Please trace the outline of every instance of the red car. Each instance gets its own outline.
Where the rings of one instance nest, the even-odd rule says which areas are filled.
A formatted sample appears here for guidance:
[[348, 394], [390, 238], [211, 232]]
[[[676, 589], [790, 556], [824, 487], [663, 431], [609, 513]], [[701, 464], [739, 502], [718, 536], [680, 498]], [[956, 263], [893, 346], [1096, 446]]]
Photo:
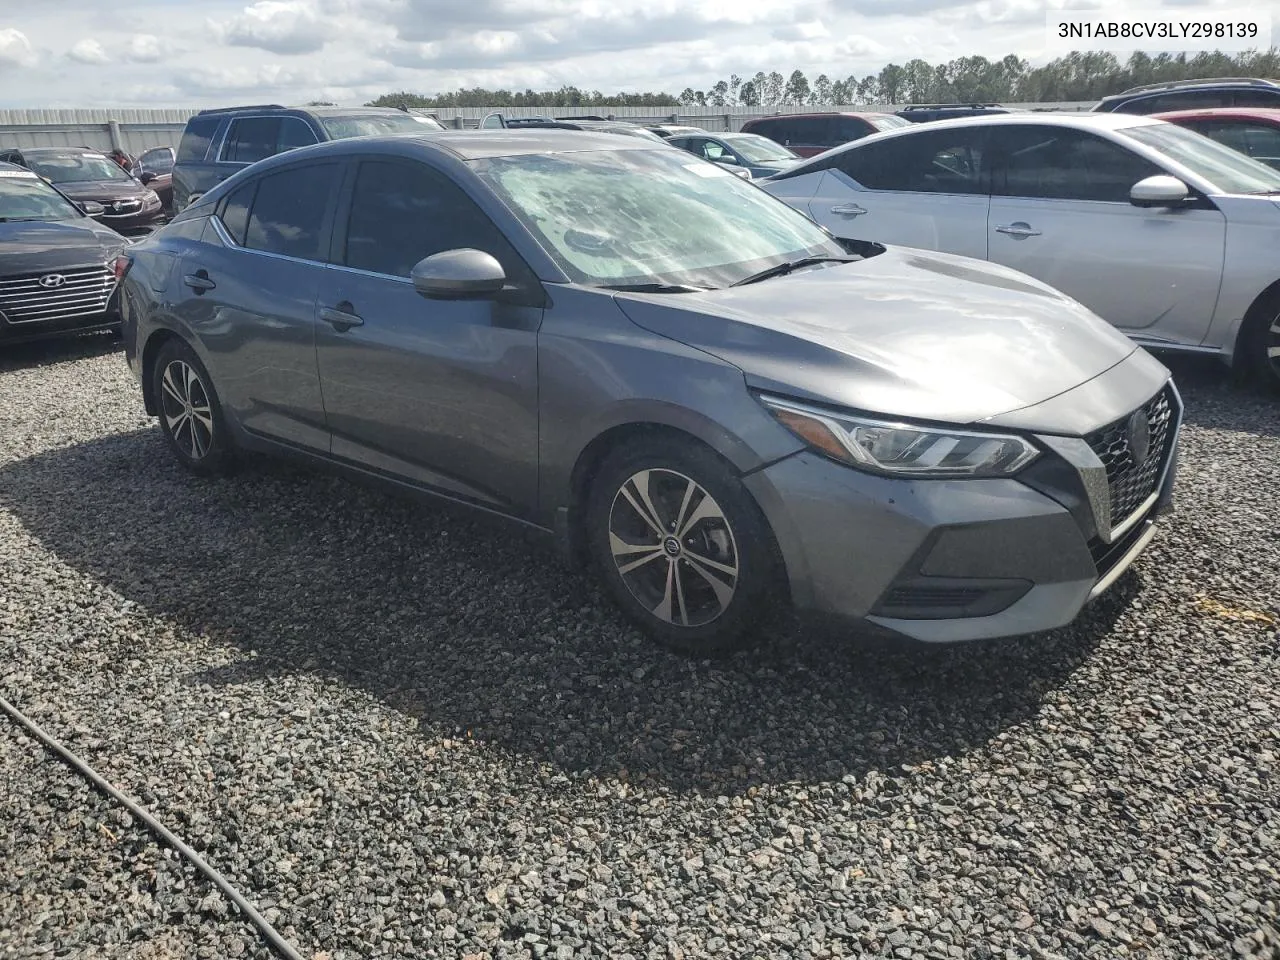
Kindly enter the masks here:
[[1221, 107], [1156, 113], [1151, 116], [1186, 127], [1280, 170], [1280, 108]]
[[789, 114], [749, 119], [741, 128], [741, 132], [764, 136], [788, 148], [800, 157], [812, 157], [834, 147], [881, 131], [910, 125], [909, 121], [893, 114], [877, 113], [828, 113]]

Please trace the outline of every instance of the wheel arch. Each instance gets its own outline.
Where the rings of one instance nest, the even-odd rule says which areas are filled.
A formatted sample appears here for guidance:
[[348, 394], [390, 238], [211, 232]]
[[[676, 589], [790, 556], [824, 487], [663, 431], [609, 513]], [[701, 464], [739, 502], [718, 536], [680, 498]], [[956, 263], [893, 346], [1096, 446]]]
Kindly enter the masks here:
[[1280, 279], [1277, 279], [1259, 293], [1248, 307], [1240, 324], [1236, 336], [1232, 354], [1232, 365], [1237, 370], [1248, 370], [1250, 365], [1250, 360], [1247, 356], [1247, 348], [1257, 325], [1266, 321], [1270, 309], [1280, 308]]
[[179, 340], [191, 345], [187, 338], [171, 328], [161, 327], [151, 333], [144, 344], [140, 359], [141, 381], [145, 411], [150, 416], [159, 416], [159, 405], [154, 389], [154, 366], [159, 355], [165, 344], [173, 340]]

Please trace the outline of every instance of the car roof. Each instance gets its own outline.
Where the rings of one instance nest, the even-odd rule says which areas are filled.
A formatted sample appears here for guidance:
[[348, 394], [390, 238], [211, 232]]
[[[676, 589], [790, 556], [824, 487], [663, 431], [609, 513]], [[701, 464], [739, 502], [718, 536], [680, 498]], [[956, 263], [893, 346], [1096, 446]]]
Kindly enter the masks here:
[[1280, 125], [1280, 108], [1246, 107], [1222, 107], [1220, 108], [1206, 108], [1159, 112], [1149, 115], [1155, 118], [1170, 121], [1185, 119], [1222, 119], [1261, 120]]
[[673, 149], [665, 141], [590, 131], [552, 128], [523, 128], [519, 129], [447, 130], [421, 134], [415, 133], [340, 139], [281, 153], [255, 164], [255, 168], [278, 165], [303, 154], [313, 156], [332, 154], [343, 155], [368, 151], [372, 147], [399, 147], [398, 153], [419, 151], [449, 154], [463, 161], [527, 155], [545, 155], [584, 152], [648, 149]]
[[15, 164], [5, 161], [0, 161], [0, 171], [14, 173], [20, 173], [26, 176], [33, 177], [38, 176], [21, 165]]
[[76, 156], [87, 153], [106, 157], [109, 151], [85, 146], [60, 146], [58, 147], [34, 147], [18, 148], [13, 151], [23, 156]]
[[881, 111], [820, 111], [816, 112], [777, 114], [766, 116], [749, 118], [746, 124], [766, 120], [773, 120], [801, 118], [805, 119], [829, 117], [873, 117], [892, 116], [892, 114]]

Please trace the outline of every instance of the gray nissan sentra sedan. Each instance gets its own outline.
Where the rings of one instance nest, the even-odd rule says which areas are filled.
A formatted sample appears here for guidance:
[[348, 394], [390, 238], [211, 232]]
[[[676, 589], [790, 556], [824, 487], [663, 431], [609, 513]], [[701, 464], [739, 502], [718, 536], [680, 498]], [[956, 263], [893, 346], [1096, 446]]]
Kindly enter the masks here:
[[257, 163], [212, 190], [161, 231], [131, 248], [122, 304], [128, 360], [177, 460], [198, 475], [227, 469], [239, 450], [290, 452], [541, 527], [594, 567], [622, 608], [663, 644], [697, 654], [737, 646], [777, 603], [876, 625], [915, 639], [940, 642], [1019, 634], [1065, 625], [1124, 571], [1150, 541], [1173, 486], [1182, 405], [1165, 368], [1076, 302], [1013, 270], [959, 257], [876, 245], [844, 246], [804, 216], [713, 164], [642, 139], [543, 129], [371, 138], [319, 144]]

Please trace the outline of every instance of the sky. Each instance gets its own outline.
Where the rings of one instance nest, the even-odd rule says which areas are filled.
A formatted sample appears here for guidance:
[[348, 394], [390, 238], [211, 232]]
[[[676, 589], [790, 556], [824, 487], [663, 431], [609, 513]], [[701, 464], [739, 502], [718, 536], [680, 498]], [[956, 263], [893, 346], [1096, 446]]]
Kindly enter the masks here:
[[545, 89], [568, 85], [608, 92], [707, 89], [718, 79], [799, 68], [811, 79], [824, 72], [834, 79], [878, 71], [884, 64], [919, 57], [935, 62], [976, 54], [996, 58], [1012, 52], [1037, 64], [1052, 58], [1045, 37], [1045, 9], [1150, 10], [1164, 5], [1190, 13], [1207, 8], [1269, 10], [1280, 29], [1280, 4], [1224, 0], [1141, 0], [1140, 5], [1106, 0], [562, 0], [183, 0], [0, 0], [0, 107], [195, 106], [250, 102], [298, 103], [316, 99], [352, 105], [399, 89], [430, 93], [466, 86]]

